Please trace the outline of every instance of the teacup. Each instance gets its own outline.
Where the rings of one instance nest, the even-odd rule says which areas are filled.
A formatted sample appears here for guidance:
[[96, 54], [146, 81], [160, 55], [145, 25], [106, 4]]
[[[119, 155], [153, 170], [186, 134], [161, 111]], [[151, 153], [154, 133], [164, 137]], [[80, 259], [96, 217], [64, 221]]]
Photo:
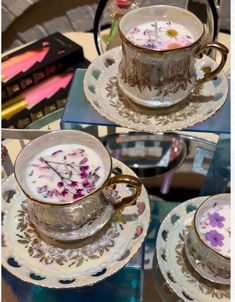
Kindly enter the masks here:
[[193, 222], [192, 228], [185, 239], [185, 249], [188, 260], [196, 271], [203, 277], [213, 282], [224, 284], [230, 284], [230, 210], [231, 212], [230, 203], [230, 194], [221, 194], [212, 196], [205, 200], [196, 211]]
[[[118, 81], [121, 91], [131, 99], [135, 103], [143, 106], [152, 108], [167, 107], [175, 104], [186, 98], [191, 92], [198, 93], [202, 84], [214, 78], [221, 71], [225, 64], [227, 58], [228, 50], [225, 46], [217, 42], [213, 42], [201, 45], [204, 34], [204, 27], [202, 23], [195, 15], [188, 11], [178, 7], [163, 5], [144, 7], [131, 11], [121, 18], [119, 25], [119, 32], [122, 42], [122, 56], [118, 72]], [[197, 74], [195, 66], [196, 61], [195, 58], [200, 58], [202, 52], [207, 49], [214, 49], [220, 52], [221, 56], [221, 61], [218, 67], [214, 70], [205, 74], [203, 78], [197, 80]], [[161, 23], [170, 24], [165, 34], [170, 36], [169, 42], [160, 44], [165, 45], [162, 49], [154, 48], [158, 40], [158, 32], [166, 30], [158, 27], [158, 22], [161, 26]], [[139, 42], [144, 36], [135, 38], [134, 32], [139, 32], [142, 25], [147, 23], [150, 22], [153, 29], [144, 30], [149, 42], [144, 44]], [[175, 26], [180, 26], [192, 34], [191, 36], [185, 35], [186, 39], [176, 39], [178, 33], [171, 24], [175, 24]], [[156, 38], [154, 38], [154, 33], [156, 29]], [[130, 32], [134, 33], [130, 39]]]
[[[19, 154], [16, 160], [15, 167], [15, 176], [18, 183], [27, 198], [29, 216], [31, 221], [39, 232], [53, 239], [64, 242], [68, 242], [83, 239], [93, 235], [101, 229], [110, 219], [115, 212], [123, 210], [126, 206], [134, 204], [140, 193], [142, 184], [138, 178], [128, 175], [118, 175], [111, 178], [112, 164], [112, 160], [108, 152], [99, 140], [85, 132], [69, 130], [58, 130], [39, 137], [25, 146]], [[116, 198], [114, 187], [120, 183], [129, 185], [132, 189], [128, 189], [128, 193], [121, 200]], [[48, 150], [55, 150], [58, 145], [60, 150], [52, 152]], [[97, 171], [97, 160], [99, 163], [99, 174]]]

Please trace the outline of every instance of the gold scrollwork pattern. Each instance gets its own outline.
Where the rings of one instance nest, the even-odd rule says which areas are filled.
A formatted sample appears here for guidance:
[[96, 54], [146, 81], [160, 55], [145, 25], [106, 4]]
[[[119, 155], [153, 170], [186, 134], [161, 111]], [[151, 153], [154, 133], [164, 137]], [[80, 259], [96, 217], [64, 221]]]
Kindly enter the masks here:
[[80, 248], [75, 248], [65, 249], [45, 243], [38, 235], [34, 227], [29, 218], [27, 205], [24, 203], [22, 203], [21, 208], [18, 212], [16, 216], [18, 221], [17, 228], [18, 232], [17, 235], [18, 239], [18, 243], [23, 245], [28, 251], [29, 256], [38, 260], [48, 265], [53, 263], [57, 264], [61, 266], [66, 264], [68, 267], [74, 266], [78, 267], [89, 260], [96, 259], [100, 258], [103, 254], [113, 248], [115, 244], [115, 238], [119, 237], [122, 227], [121, 223], [115, 222], [108, 224], [106, 228], [99, 237], [94, 240], [88, 238], [85, 244], [81, 244]]
[[173, 123], [177, 121], [184, 121], [189, 117], [193, 117], [198, 111], [202, 104], [195, 102], [191, 102], [189, 98], [186, 100], [175, 105], [174, 107], [164, 108], [164, 110], [158, 109], [154, 116], [149, 110], [141, 107], [141, 110], [131, 103], [131, 102], [119, 88], [117, 78], [116, 76], [110, 78], [108, 83], [105, 88], [107, 95], [108, 100], [111, 106], [118, 112], [119, 116], [123, 118], [136, 124], [139, 124], [140, 122], [145, 125], [168, 125], [169, 123]]
[[191, 56], [186, 56], [178, 60], [168, 60], [168, 64], [166, 61], [162, 62], [154, 62], [154, 56], [151, 61], [145, 60], [145, 56], [141, 57], [137, 55], [131, 51], [125, 51], [125, 44], [124, 46], [122, 60], [119, 69], [120, 77], [123, 82], [127, 84], [131, 87], [136, 87], [141, 93], [146, 89], [156, 92], [155, 96], [166, 96], [170, 93], [176, 94], [180, 89], [185, 91], [190, 83], [191, 85], [191, 79], [194, 75], [191, 66]]
[[230, 287], [227, 285], [219, 285], [221, 284], [214, 285], [216, 284], [207, 280], [206, 280], [199, 275], [190, 265], [187, 259], [184, 248], [184, 243], [185, 237], [188, 233], [192, 226], [188, 225], [184, 228], [184, 229], [179, 235], [179, 239], [175, 249], [176, 255], [176, 259], [177, 263], [181, 268], [182, 273], [183, 273], [191, 284], [193, 284], [198, 287], [200, 291], [204, 294], [209, 296], [214, 297], [220, 300], [224, 298], [230, 298]]

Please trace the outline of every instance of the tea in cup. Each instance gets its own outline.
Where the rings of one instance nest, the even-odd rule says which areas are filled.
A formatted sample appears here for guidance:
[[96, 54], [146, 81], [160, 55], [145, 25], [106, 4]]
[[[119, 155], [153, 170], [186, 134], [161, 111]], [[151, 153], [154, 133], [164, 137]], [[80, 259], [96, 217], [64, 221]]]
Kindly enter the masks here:
[[[121, 90], [126, 95], [135, 103], [143, 106], [152, 108], [167, 107], [175, 104], [186, 98], [193, 91], [199, 90], [202, 84], [212, 79], [221, 71], [225, 64], [228, 52], [228, 49], [220, 43], [214, 41], [204, 45], [200, 45], [204, 35], [204, 27], [202, 23], [195, 15], [188, 11], [174, 6], [160, 5], [144, 7], [131, 11], [121, 18], [119, 25], [119, 32], [122, 42], [122, 56], [118, 72], [118, 83]], [[197, 79], [195, 64], [196, 60], [205, 49], [214, 49], [219, 51], [221, 55], [221, 61], [218, 67], [213, 71], [205, 74], [203, 79]]]
[[[138, 178], [128, 175], [120, 175], [111, 177], [112, 165], [112, 161], [108, 152], [99, 140], [92, 136], [84, 132], [69, 130], [61, 130], [49, 133], [38, 138], [30, 142], [20, 153], [17, 158], [15, 166], [15, 177], [27, 198], [29, 216], [32, 222], [40, 233], [54, 239], [65, 242], [83, 239], [96, 233], [108, 222], [115, 211], [121, 210], [126, 206], [134, 204], [140, 193], [142, 183]], [[118, 183], [123, 183], [133, 187], [130, 196], [124, 197], [121, 201], [115, 200], [114, 188]]]
[[219, 194], [206, 199], [197, 210], [194, 217], [192, 229], [185, 238], [185, 249], [188, 260], [196, 271], [203, 277], [211, 281], [223, 284], [230, 284], [230, 255], [231, 227], [230, 212], [231, 214], [230, 198], [230, 194]]

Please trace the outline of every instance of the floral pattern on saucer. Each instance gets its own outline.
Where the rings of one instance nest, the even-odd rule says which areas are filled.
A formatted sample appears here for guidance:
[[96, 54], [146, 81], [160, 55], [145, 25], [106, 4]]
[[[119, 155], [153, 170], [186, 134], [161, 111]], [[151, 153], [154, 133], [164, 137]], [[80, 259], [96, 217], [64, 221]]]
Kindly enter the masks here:
[[59, 265], [68, 265], [69, 267], [74, 266], [80, 266], [85, 262], [96, 259], [99, 259], [105, 252], [109, 252], [111, 248], [113, 248], [115, 244], [115, 238], [120, 237], [120, 232], [123, 227], [121, 223], [113, 223], [106, 226], [101, 235], [96, 235], [96, 241], [87, 240], [88, 243], [84, 246], [78, 247], [73, 249], [69, 249], [59, 248], [48, 244], [42, 240], [35, 230], [35, 228], [30, 221], [26, 202], [22, 202], [20, 211], [19, 209], [15, 218], [18, 220], [17, 229], [19, 230], [16, 236], [18, 237], [17, 242], [24, 246], [28, 253], [30, 257], [37, 259], [40, 262], [44, 263], [48, 265], [55, 263]]

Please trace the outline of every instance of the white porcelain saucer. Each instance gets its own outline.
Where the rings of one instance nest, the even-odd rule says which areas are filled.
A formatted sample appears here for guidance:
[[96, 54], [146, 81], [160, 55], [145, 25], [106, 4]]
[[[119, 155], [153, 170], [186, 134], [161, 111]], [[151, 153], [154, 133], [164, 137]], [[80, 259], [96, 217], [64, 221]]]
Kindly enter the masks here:
[[[150, 218], [150, 210], [148, 196], [146, 190], [142, 186], [142, 191], [137, 201], [136, 205], [125, 208], [123, 214], [112, 219], [102, 231], [78, 245], [65, 248], [55, 246], [43, 241], [35, 231], [35, 229], [29, 220], [26, 201], [17, 184], [12, 174], [2, 185], [2, 214], [3, 218], [2, 229], [2, 263], [5, 268], [17, 277], [27, 282], [51, 288], [65, 288], [80, 287], [91, 285], [108, 277], [116, 272], [126, 265], [137, 252], [143, 242], [147, 232]], [[123, 174], [135, 175], [129, 168], [119, 161], [113, 159], [113, 168], [121, 169]], [[121, 188], [118, 184], [117, 193], [120, 196], [126, 195], [128, 189]]]
[[[84, 82], [84, 92], [89, 102], [98, 113], [114, 123], [118, 125], [138, 131], [145, 131], [149, 132], [166, 131], [180, 130], [184, 128], [191, 127], [198, 123], [205, 121], [216, 113], [222, 107], [226, 100], [228, 91], [228, 85], [226, 77], [223, 72], [219, 73], [216, 80], [210, 81], [204, 84], [203, 88], [198, 96], [190, 95], [184, 100], [171, 107], [158, 109], [148, 109], [135, 105], [119, 90], [117, 79], [117, 72], [121, 57], [121, 47], [117, 47], [106, 52], [100, 56], [90, 64], [85, 75]], [[214, 69], [219, 65], [205, 54], [202, 59], [196, 59], [196, 69], [199, 79], [203, 76], [205, 68]]]
[[156, 251], [158, 264], [161, 272], [170, 287], [183, 301], [204, 302], [230, 302], [230, 287], [227, 285], [219, 285], [202, 278], [192, 267], [189, 263], [186, 256], [184, 248], [184, 239], [191, 227], [195, 211], [199, 206], [207, 197], [199, 197], [187, 201], [174, 208], [165, 218], [160, 227], [157, 238], [156, 245]]

